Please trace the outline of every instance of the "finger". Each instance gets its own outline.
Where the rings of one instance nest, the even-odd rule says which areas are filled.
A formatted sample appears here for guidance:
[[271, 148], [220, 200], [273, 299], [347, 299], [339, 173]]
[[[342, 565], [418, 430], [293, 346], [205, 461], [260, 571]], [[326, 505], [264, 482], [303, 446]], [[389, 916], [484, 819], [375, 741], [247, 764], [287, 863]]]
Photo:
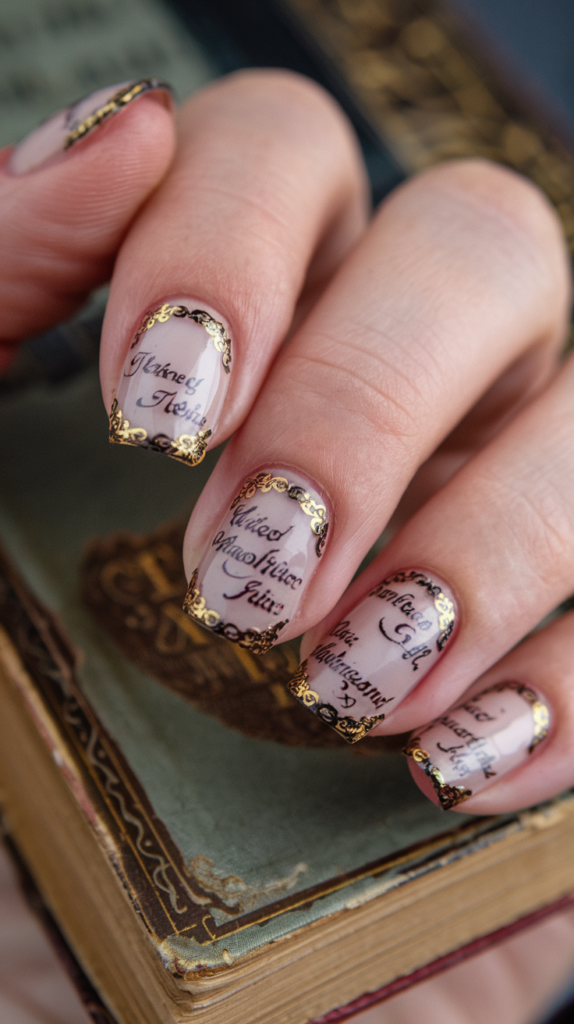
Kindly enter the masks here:
[[[339, 605], [315, 633], [303, 639], [302, 656], [308, 659], [305, 684], [317, 696], [315, 710], [324, 716], [319, 704], [350, 709], [349, 739], [358, 738], [373, 726], [380, 732], [402, 732], [435, 718], [571, 592], [574, 569], [574, 448], [571, 425], [574, 414], [574, 359], [570, 359], [553, 383], [419, 511], [347, 592]], [[387, 718], [379, 723], [366, 720], [381, 713]], [[362, 730], [355, 724], [363, 719]]]
[[182, 110], [178, 153], [172, 171], [128, 236], [117, 261], [104, 325], [101, 368], [103, 392], [108, 409], [115, 398], [112, 440], [151, 447], [193, 464], [211, 447], [234, 431], [246, 415], [291, 324], [305, 283], [310, 291], [320, 288], [363, 231], [366, 217], [366, 179], [351, 127], [329, 96], [311, 82], [287, 72], [245, 72], [220, 81], [191, 100]]
[[539, 803], [574, 784], [574, 763], [572, 757], [572, 738], [574, 734], [574, 614], [570, 613], [529, 638], [504, 658], [472, 686], [456, 703], [433, 722], [415, 730], [406, 747], [414, 780], [432, 801], [446, 809], [457, 807], [468, 813], [494, 814]]
[[174, 140], [171, 104], [166, 85], [153, 79], [100, 90], [50, 119], [15, 146], [2, 151], [0, 174], [0, 304], [2, 311], [0, 342], [4, 347], [67, 316], [81, 304], [91, 290], [109, 278], [115, 253], [136, 211], [163, 176], [173, 155]]
[[[540, 193], [516, 175], [485, 163], [473, 161], [439, 167], [396, 191], [276, 363], [244, 427], [223, 454], [194, 511], [185, 540], [184, 555], [188, 578], [199, 568], [188, 602], [190, 613], [206, 625], [205, 610], [214, 629], [246, 645], [263, 632], [270, 643], [297, 635], [327, 614], [382, 531], [414, 472], [501, 374], [527, 351], [537, 349], [537, 389], [555, 372], [556, 351], [565, 329], [569, 295], [567, 261], [557, 219]], [[321, 556], [329, 515], [332, 519], [324, 552]]]

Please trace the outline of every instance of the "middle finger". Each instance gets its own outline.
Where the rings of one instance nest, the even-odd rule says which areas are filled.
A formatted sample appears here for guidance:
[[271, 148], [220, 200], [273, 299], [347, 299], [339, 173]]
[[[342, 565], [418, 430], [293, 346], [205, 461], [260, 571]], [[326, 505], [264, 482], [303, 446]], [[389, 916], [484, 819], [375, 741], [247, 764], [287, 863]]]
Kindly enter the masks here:
[[568, 265], [558, 223], [541, 193], [515, 174], [481, 161], [470, 161], [441, 166], [400, 188], [382, 208], [367, 235], [333, 281], [314, 310], [277, 361], [246, 424], [224, 453], [192, 515], [184, 547], [186, 570], [192, 582], [186, 606], [193, 618], [255, 651], [304, 631], [328, 613], [387, 522], [413, 474], [502, 373], [528, 351], [537, 378], [524, 383], [529, 392], [541, 388], [555, 370], [557, 350], [565, 329], [569, 290]]

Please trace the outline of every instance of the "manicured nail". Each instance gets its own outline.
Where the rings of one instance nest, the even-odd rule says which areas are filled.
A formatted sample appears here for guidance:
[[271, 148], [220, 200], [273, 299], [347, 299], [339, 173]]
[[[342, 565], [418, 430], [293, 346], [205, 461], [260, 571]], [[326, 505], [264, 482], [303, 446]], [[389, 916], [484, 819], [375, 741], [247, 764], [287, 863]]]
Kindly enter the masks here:
[[302, 703], [351, 743], [361, 740], [395, 708], [420, 681], [437, 661], [452, 636], [456, 618], [455, 600], [443, 583], [418, 570], [406, 570], [389, 575], [318, 643], [290, 683], [290, 690]]
[[328, 520], [326, 506], [316, 487], [295, 472], [272, 469], [248, 477], [226, 511], [197, 570], [193, 574], [184, 605], [188, 614], [202, 625], [257, 654], [263, 653], [277, 641], [281, 631], [293, 617], [306, 587], [321, 557], [327, 534]]
[[112, 443], [133, 445], [158, 451], [193, 466], [202, 461], [223, 406], [231, 363], [231, 341], [224, 324], [204, 310], [195, 308], [195, 302], [185, 299], [176, 299], [147, 312], [134, 338], [124, 364], [112, 406], [109, 422], [109, 438]]
[[404, 751], [427, 776], [443, 809], [448, 810], [461, 803], [525, 761], [536, 747], [547, 735], [550, 723], [550, 711], [544, 700], [531, 688], [519, 682], [510, 681], [499, 683], [472, 695], [411, 737]]
[[150, 78], [100, 89], [91, 93], [71, 106], [57, 113], [27, 135], [15, 146], [7, 166], [10, 172], [17, 175], [25, 173], [41, 165], [56, 155], [65, 151], [135, 100], [151, 90], [159, 90], [171, 95], [171, 87], [160, 79]]

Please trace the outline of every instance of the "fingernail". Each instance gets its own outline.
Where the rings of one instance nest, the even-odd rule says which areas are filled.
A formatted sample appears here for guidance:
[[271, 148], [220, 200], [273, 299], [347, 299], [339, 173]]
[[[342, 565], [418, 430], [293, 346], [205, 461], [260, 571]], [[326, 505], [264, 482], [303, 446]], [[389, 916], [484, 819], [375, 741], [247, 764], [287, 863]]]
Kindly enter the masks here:
[[304, 591], [321, 557], [328, 529], [327, 507], [317, 488], [295, 472], [272, 469], [247, 478], [227, 509], [190, 583], [184, 606], [188, 614], [202, 625], [257, 654], [263, 653], [277, 641], [280, 633], [294, 616]]
[[420, 681], [437, 661], [453, 634], [456, 618], [455, 600], [443, 582], [417, 570], [406, 570], [389, 575], [318, 643], [289, 685], [294, 696], [351, 743], [361, 740], [393, 710]]
[[112, 443], [133, 445], [158, 451], [193, 466], [202, 461], [223, 406], [231, 364], [231, 340], [223, 323], [188, 299], [175, 299], [147, 312], [134, 338], [124, 364], [112, 406], [109, 422], [109, 438]]
[[90, 133], [96, 130], [101, 124], [149, 91], [156, 90], [171, 94], [171, 86], [159, 79], [150, 78], [132, 82], [123, 83], [94, 91], [71, 106], [60, 111], [27, 135], [15, 147], [6, 168], [15, 175], [23, 174], [43, 164], [51, 158], [67, 150]]
[[448, 810], [458, 805], [525, 761], [547, 734], [550, 726], [549, 707], [536, 691], [520, 682], [509, 681], [496, 684], [470, 696], [411, 737], [404, 751], [426, 775], [443, 809]]

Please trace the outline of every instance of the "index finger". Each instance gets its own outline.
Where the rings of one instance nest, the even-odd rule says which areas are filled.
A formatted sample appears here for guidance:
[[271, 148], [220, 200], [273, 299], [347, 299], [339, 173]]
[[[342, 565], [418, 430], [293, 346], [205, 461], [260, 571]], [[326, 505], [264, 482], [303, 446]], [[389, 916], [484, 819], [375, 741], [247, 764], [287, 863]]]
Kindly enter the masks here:
[[111, 439], [159, 450], [194, 465], [208, 448], [225, 439], [244, 419], [292, 322], [303, 288], [320, 289], [361, 233], [366, 222], [366, 181], [353, 131], [334, 101], [315, 84], [288, 72], [251, 71], [221, 80], [190, 100], [181, 112], [178, 152], [169, 175], [131, 231], [117, 260], [103, 331], [101, 369], [104, 399], [109, 410], [115, 400]]

